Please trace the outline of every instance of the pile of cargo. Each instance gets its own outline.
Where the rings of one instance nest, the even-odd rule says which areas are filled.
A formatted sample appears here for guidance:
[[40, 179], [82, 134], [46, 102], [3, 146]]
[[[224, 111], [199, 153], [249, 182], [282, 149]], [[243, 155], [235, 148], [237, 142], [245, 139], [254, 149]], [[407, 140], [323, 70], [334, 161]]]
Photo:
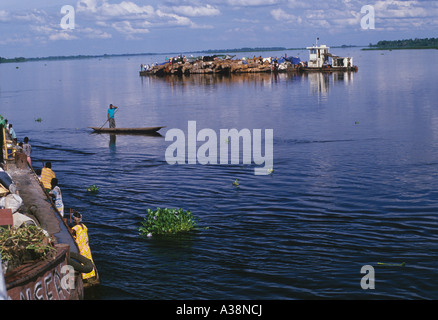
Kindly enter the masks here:
[[161, 76], [170, 75], [210, 74], [227, 74], [250, 73], [286, 72], [298, 71], [300, 62], [298, 58], [289, 58], [285, 57], [279, 58], [264, 58], [260, 57], [235, 59], [229, 56], [222, 57], [218, 56], [205, 56], [203, 57], [186, 59], [186, 57], [171, 58], [160, 64], [148, 65], [141, 65], [140, 76], [153, 75]]

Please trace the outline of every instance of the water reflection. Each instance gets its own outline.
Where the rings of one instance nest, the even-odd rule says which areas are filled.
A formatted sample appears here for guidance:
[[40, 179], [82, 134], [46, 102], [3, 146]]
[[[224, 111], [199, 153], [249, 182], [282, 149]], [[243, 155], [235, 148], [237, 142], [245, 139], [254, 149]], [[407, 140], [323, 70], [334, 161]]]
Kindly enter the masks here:
[[151, 76], [141, 77], [142, 84], [148, 87], [153, 85], [157, 82], [166, 82], [172, 90], [179, 88], [205, 86], [215, 86], [219, 85], [232, 86], [240, 85], [244, 86], [263, 87], [270, 87], [281, 83], [302, 82], [309, 81], [309, 88], [311, 93], [321, 95], [326, 95], [329, 91], [330, 84], [338, 84], [343, 83], [348, 85], [353, 84], [354, 72], [312, 72], [308, 73], [250, 73], [223, 75], [217, 74], [198, 74], [178, 76], [171, 75], [162, 77]]
[[116, 151], [116, 134], [110, 134], [109, 146], [109, 150], [110, 148], [111, 153], [115, 153]]
[[310, 92], [319, 96], [320, 97], [325, 97], [328, 95], [330, 88], [330, 84], [335, 85], [344, 84], [348, 85], [353, 84], [354, 72], [334, 72], [330, 73], [324, 72], [315, 72], [304, 74], [308, 79], [310, 85], [309, 88]]
[[283, 81], [292, 81], [300, 77], [300, 75], [296, 73], [282, 73], [278, 74], [268, 73], [245, 73], [241, 74], [232, 74], [228, 75], [218, 74], [197, 74], [178, 76], [168, 75], [170, 76], [158, 77], [154, 76], [142, 77], [142, 83], [147, 86], [151, 86], [156, 82], [167, 82], [171, 88], [183, 86], [200, 86], [229, 85], [253, 85], [266, 86], [270, 87], [273, 83], [277, 83]]

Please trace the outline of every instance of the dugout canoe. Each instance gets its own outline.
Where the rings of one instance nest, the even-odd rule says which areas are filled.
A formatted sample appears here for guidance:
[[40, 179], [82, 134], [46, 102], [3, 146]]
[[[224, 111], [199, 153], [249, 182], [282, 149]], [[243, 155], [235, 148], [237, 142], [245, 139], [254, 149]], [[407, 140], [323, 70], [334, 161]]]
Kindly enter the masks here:
[[152, 134], [156, 133], [161, 129], [167, 127], [165, 126], [159, 126], [155, 127], [151, 127], [129, 128], [110, 128], [104, 127], [106, 128], [96, 127], [88, 127], [92, 129], [94, 133], [102, 133], [123, 134]]

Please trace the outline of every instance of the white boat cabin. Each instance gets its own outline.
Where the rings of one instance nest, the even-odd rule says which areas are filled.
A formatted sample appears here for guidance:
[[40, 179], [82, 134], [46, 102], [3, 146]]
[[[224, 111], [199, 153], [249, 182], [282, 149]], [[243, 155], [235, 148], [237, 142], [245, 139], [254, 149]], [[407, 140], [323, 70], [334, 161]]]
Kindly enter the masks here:
[[320, 68], [324, 65], [328, 64], [328, 57], [329, 49], [330, 48], [325, 45], [322, 45], [318, 46], [314, 46], [305, 48], [309, 50], [309, 56], [308, 67], [313, 68]]
[[320, 68], [325, 67], [330, 65], [332, 68], [336, 68], [353, 67], [353, 57], [342, 57], [334, 55], [329, 52], [329, 48], [325, 45], [313, 45], [315, 46], [305, 48], [309, 51], [309, 59], [307, 67], [312, 68]]

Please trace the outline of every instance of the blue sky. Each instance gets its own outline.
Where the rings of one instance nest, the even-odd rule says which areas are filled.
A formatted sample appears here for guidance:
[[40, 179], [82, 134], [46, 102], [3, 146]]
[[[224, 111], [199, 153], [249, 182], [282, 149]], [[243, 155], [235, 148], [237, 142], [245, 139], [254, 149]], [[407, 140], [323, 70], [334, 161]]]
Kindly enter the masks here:
[[[379, 1], [335, 0], [330, 1], [266, 0], [151, 0], [0, 0], [0, 57], [41, 57], [59, 55], [141, 53], [148, 52], [161, 53], [194, 51], [210, 49], [226, 49], [246, 47], [305, 47], [314, 43], [317, 36], [321, 42], [331, 46], [346, 44], [365, 45], [382, 40], [434, 37], [438, 37], [438, 1], [403, 1], [399, 0]], [[61, 19], [66, 15], [61, 13], [63, 5], [71, 5], [75, 10], [74, 30], [61, 29]], [[367, 13], [360, 13], [363, 5], [371, 5], [374, 9], [375, 29], [365, 29], [360, 26]]]

